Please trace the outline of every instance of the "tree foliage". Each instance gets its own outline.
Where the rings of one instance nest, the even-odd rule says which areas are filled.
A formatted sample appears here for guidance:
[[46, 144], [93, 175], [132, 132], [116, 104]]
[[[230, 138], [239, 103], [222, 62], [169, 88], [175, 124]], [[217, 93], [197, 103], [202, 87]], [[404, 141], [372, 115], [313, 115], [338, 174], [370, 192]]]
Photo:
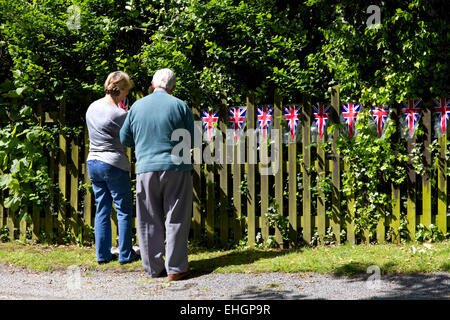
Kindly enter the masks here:
[[[130, 73], [136, 84], [136, 91], [147, 93], [152, 75], [157, 68], [170, 67], [177, 72], [179, 79], [177, 94], [188, 101], [195, 97], [202, 104], [213, 106], [225, 95], [229, 102], [239, 102], [249, 89], [260, 93], [261, 100], [270, 98], [265, 94], [277, 86], [287, 100], [297, 99], [301, 95], [327, 101], [330, 86], [340, 84], [342, 100], [355, 99], [379, 103], [399, 102], [409, 97], [438, 96], [449, 94], [447, 77], [449, 54], [445, 49], [449, 39], [449, 25], [445, 18], [444, 1], [373, 1], [380, 8], [381, 24], [375, 28], [368, 27], [367, 1], [352, 1], [311, 0], [303, 1], [251, 0], [247, 1], [225, 0], [201, 1], [197, 0], [135, 1], [88, 0], [84, 1], [58, 0], [54, 1], [0, 0], [0, 31], [3, 64], [2, 73], [14, 83], [13, 89], [38, 102], [55, 108], [63, 97], [78, 109], [86, 108], [86, 97], [96, 97], [102, 94], [102, 85], [109, 72], [120, 69]], [[80, 27], [73, 29], [67, 27], [72, 14], [67, 11], [72, 4], [80, 7]]]

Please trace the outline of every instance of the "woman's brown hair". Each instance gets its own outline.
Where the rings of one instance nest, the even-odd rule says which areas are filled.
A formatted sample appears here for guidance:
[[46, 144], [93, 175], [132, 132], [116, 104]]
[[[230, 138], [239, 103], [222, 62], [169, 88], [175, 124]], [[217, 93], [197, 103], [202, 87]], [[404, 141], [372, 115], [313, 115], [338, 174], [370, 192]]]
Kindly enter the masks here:
[[133, 83], [129, 76], [124, 72], [120, 71], [116, 71], [109, 74], [104, 84], [104, 90], [105, 94], [109, 94], [113, 96], [116, 96], [120, 94], [120, 90], [124, 90], [133, 88]]

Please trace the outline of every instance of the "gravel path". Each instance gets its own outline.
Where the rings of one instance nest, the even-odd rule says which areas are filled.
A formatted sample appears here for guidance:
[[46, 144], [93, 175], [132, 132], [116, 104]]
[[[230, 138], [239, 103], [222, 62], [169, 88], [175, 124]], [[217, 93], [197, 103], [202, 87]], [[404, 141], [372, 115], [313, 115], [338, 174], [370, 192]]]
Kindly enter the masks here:
[[194, 274], [188, 279], [176, 282], [168, 282], [166, 278], [156, 279], [149, 279], [144, 272], [108, 272], [88, 271], [77, 268], [69, 268], [65, 271], [45, 272], [35, 272], [12, 266], [0, 264], [0, 300], [158, 300], [239, 300], [322, 299], [332, 300], [385, 299], [431, 299], [450, 300], [450, 272], [388, 276], [381, 276], [379, 280], [374, 279], [374, 275], [366, 274], [355, 277], [350, 277], [304, 273], [220, 274]]

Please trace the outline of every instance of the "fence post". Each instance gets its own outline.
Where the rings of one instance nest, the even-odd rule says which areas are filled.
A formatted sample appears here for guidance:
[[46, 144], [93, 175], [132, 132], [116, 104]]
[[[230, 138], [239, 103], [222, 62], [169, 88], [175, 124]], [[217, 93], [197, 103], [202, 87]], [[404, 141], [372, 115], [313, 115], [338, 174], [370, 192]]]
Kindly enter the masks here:
[[[355, 224], [354, 220], [355, 218], [354, 201], [355, 201], [353, 197], [347, 200], [347, 208], [348, 216], [346, 220], [347, 226], [347, 240], [350, 244], [354, 244], [356, 243], [355, 232]], [[348, 172], [348, 167], [346, 163], [344, 161], [344, 170]]]
[[[26, 240], [27, 224], [27, 223], [24, 216], [22, 216], [19, 221], [19, 238], [21, 241], [25, 241]], [[27, 215], [29, 214], [30, 208], [28, 205], [25, 209]], [[20, 218], [21, 213], [19, 210], [19, 216]]]
[[[39, 238], [41, 225], [40, 212], [37, 208], [37, 207], [33, 205], [32, 208], [32, 238], [33, 240], [37, 240]], [[41, 127], [44, 125], [45, 120], [41, 105], [37, 105], [37, 118]]]
[[[55, 223], [56, 219], [50, 207], [46, 207], [45, 210], [45, 229], [46, 237], [48, 241], [53, 241], [54, 239], [54, 231]], [[56, 163], [55, 155], [55, 151], [51, 151], [49, 154], [48, 164], [49, 172], [49, 178], [53, 181], [55, 181]], [[52, 200], [57, 202], [59, 200], [54, 196], [52, 196]], [[56, 210], [58, 215], [60, 215], [59, 214], [58, 206]]]
[[[376, 227], [376, 232], [377, 244], [381, 244], [385, 242], [386, 234], [386, 211], [383, 209], [378, 209], [380, 216], [379, 220]], [[366, 243], [369, 244], [370, 242], [370, 237], [369, 230], [367, 230], [365, 235], [366, 239]]]
[[242, 154], [240, 144], [242, 143], [239, 138], [237, 144], [233, 148], [233, 163], [232, 167], [233, 181], [233, 204], [236, 211], [235, 212], [233, 232], [234, 234], [234, 243], [238, 244], [242, 237], [242, 225], [241, 221], [242, 215], [241, 187], [241, 168]]
[[[213, 164], [205, 164], [206, 172], [207, 176], [206, 177], [206, 202], [207, 207], [206, 218], [206, 224], [207, 240], [208, 246], [212, 246], [214, 242], [214, 236], [215, 214], [216, 209], [215, 188], [215, 169]], [[213, 144], [206, 146], [212, 148]]]
[[[341, 231], [341, 195], [340, 176], [341, 170], [340, 161], [340, 157], [336, 149], [336, 142], [338, 138], [339, 134], [339, 129], [335, 128], [337, 129], [333, 132], [332, 151], [332, 160], [330, 164], [331, 165], [330, 169], [332, 177], [332, 197], [331, 195], [332, 209], [331, 207], [332, 214], [331, 225], [338, 244], [341, 243], [341, 239], [340, 235]], [[340, 105], [339, 98], [339, 87], [337, 86], [332, 87], [331, 104], [330, 121], [337, 123], [339, 122]]]
[[447, 134], [448, 130], [446, 130], [440, 138], [439, 136], [438, 142], [440, 146], [440, 153], [438, 157], [438, 173], [437, 171], [438, 179], [438, 197], [437, 202], [438, 210], [436, 218], [436, 224], [439, 231], [445, 234], [447, 231], [447, 175], [446, 176], [447, 170], [446, 152], [447, 150]]
[[432, 99], [428, 99], [423, 102], [423, 127], [425, 132], [424, 147], [424, 158], [425, 162], [424, 169], [424, 173], [422, 176], [422, 221], [424, 225], [428, 228], [431, 223], [432, 208], [431, 199], [431, 158], [431, 154], [429, 148], [432, 138], [431, 108], [433, 108]]
[[71, 164], [70, 173], [71, 177], [70, 182], [70, 216], [71, 229], [74, 235], [78, 235], [80, 230], [82, 230], [82, 226], [79, 224], [80, 220], [78, 216], [78, 198], [79, 170], [79, 148], [78, 141], [75, 140], [78, 138], [73, 138], [71, 142]]
[[[317, 208], [317, 229], [322, 245], [324, 242], [324, 240], [326, 229], [325, 199], [325, 195], [322, 188], [318, 187]], [[322, 138], [318, 137], [317, 149], [316, 172], [317, 170], [318, 183], [321, 178], [325, 178], [327, 173], [326, 171], [326, 167], [325, 152], [322, 147], [325, 141], [327, 135], [325, 133]]]
[[[84, 181], [86, 186], [86, 190], [84, 202], [84, 220], [86, 224], [86, 225], [93, 227], [92, 212], [92, 193], [90, 189], [91, 183], [88, 174], [87, 165], [84, 165]], [[85, 126], [84, 131], [84, 147], [85, 161], [87, 158], [87, 156], [89, 152], [89, 138], [87, 126]]]
[[60, 197], [58, 205], [58, 223], [59, 221], [58, 229], [60, 226], [63, 230], [58, 230], [58, 239], [60, 243], [62, 241], [62, 237], [65, 231], [66, 219], [66, 210], [67, 188], [66, 182], [67, 158], [67, 139], [63, 130], [64, 125], [65, 127], [65, 123], [66, 103], [64, 98], [60, 104], [59, 117], [58, 115], [59, 133], [59, 153], [58, 176], [58, 183], [60, 191]]
[[9, 207], [7, 210], [6, 208], [7, 216], [7, 225], [9, 233], [9, 238], [10, 240], [14, 240], [15, 238], [15, 214]]
[[[200, 241], [201, 237], [201, 199], [202, 193], [201, 164], [202, 154], [201, 156], [202, 145], [200, 145], [200, 150], [194, 150], [194, 159], [195, 159], [193, 167], [194, 168], [193, 177], [193, 211], [192, 224], [194, 240]], [[194, 121], [201, 121], [200, 113], [199, 109], [199, 105], [196, 103], [193, 109]]]
[[[283, 160], [282, 128], [281, 124], [282, 112], [282, 102], [281, 97], [277, 88], [274, 93], [274, 115], [275, 119], [274, 124], [274, 128], [279, 130], [280, 133], [278, 139], [279, 139], [278, 144], [280, 146], [279, 155], [279, 166], [278, 170], [275, 175], [275, 198], [278, 204], [278, 214], [283, 215], [284, 210], [283, 209]], [[277, 243], [281, 246], [283, 245], [282, 235], [278, 227], [275, 227], [275, 239]]]
[[32, 209], [32, 238], [33, 240], [37, 240], [39, 237], [41, 224], [40, 226], [40, 212], [41, 211], [37, 210], [36, 206], [33, 206]]
[[[228, 242], [229, 220], [229, 212], [228, 210], [229, 206], [228, 181], [228, 163], [227, 159], [228, 155], [228, 149], [226, 143], [226, 134], [227, 130], [226, 121], [226, 117], [227, 113], [219, 111], [219, 115], [225, 115], [223, 116], [219, 116], [219, 131], [220, 135], [219, 140], [221, 144], [219, 149], [220, 153], [221, 160], [220, 161], [221, 165], [220, 174], [220, 192], [219, 196], [220, 200], [220, 239], [221, 245], [225, 246]], [[223, 107], [221, 111], [226, 111], [227, 107], [226, 99], [222, 99], [222, 105]]]
[[[288, 194], [288, 202], [289, 222], [290, 226], [289, 231], [289, 237], [291, 246], [295, 245], [297, 241], [298, 231], [297, 214], [297, 141], [296, 137], [293, 138], [296, 140], [288, 144], [288, 169], [289, 175]], [[282, 144], [281, 147], [280, 152], [282, 152]], [[283, 166], [280, 162], [280, 168]]]
[[[385, 211], [383, 210], [380, 214], [381, 216], [378, 222], [376, 229], [377, 239], [377, 243], [380, 244], [384, 243], [385, 241], [385, 234], [386, 222]], [[367, 237], [367, 243], [371, 242], [370, 241]]]
[[[260, 197], [261, 202], [260, 209], [260, 222], [261, 220], [260, 226], [262, 238], [265, 243], [269, 237], [269, 227], [266, 215], [268, 213], [269, 201], [269, 176], [266, 174], [261, 174], [263, 167], [266, 171], [271, 164], [264, 165], [261, 163], [259, 163], [260, 177], [260, 193], [261, 199]], [[268, 146], [267, 141], [260, 138], [259, 143], [260, 141], [259, 149], [260, 159], [268, 159]]]
[[302, 168], [303, 190], [302, 217], [302, 227], [303, 239], [308, 245], [311, 241], [311, 214], [312, 216], [311, 207], [311, 176], [310, 172], [311, 162], [311, 153], [310, 149], [311, 139], [311, 125], [312, 121], [311, 116], [311, 104], [303, 98], [302, 117], [302, 126], [303, 130], [302, 141], [303, 165]]
[[256, 141], [254, 132], [255, 126], [255, 116], [254, 93], [250, 92], [247, 97], [247, 136], [247, 159], [245, 167], [246, 167], [248, 192], [247, 201], [247, 225], [248, 245], [252, 247], [255, 246], [256, 230], [255, 224], [256, 220], [255, 177], [255, 165], [256, 159], [253, 158], [256, 153]]
[[[400, 188], [392, 183], [391, 186], [394, 203], [392, 211], [392, 215], [389, 223], [391, 227], [394, 231], [393, 236], [393, 243], [400, 243], [401, 238], [399, 232], [401, 215], [400, 192]], [[394, 103], [391, 113], [392, 115], [392, 119], [396, 128], [396, 132], [392, 138], [391, 145], [396, 146], [399, 142], [399, 116], [400, 104]], [[397, 157], [398, 150], [394, 148], [394, 153]]]
[[4, 191], [0, 190], [0, 228], [4, 226], [4, 211], [5, 209], [3, 205], [4, 201], [3, 196], [3, 192]]
[[409, 240], [415, 240], [416, 216], [416, 196], [417, 192], [416, 183], [416, 174], [413, 167], [412, 160], [410, 155], [414, 145], [415, 141], [415, 137], [411, 138], [407, 137], [407, 151], [409, 155], [408, 164], [407, 169], [408, 167], [408, 174], [407, 172], [408, 177], [407, 184], [407, 218], [408, 220], [407, 227], [409, 235]]

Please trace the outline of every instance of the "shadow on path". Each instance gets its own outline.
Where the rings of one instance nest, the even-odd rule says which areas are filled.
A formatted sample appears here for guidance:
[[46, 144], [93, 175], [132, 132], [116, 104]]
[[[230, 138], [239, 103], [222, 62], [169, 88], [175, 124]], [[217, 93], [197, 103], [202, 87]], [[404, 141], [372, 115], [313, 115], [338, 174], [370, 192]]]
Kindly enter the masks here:
[[267, 251], [249, 250], [238, 252], [231, 252], [222, 256], [198, 260], [189, 262], [190, 268], [192, 272], [191, 278], [197, 276], [199, 276], [211, 273], [217, 269], [229, 266], [234, 266], [250, 264], [258, 260], [263, 259], [269, 259], [274, 258], [281, 255], [285, 255], [287, 253], [281, 250], [279, 251]]
[[262, 288], [255, 286], [250, 286], [240, 293], [230, 296], [230, 300], [241, 300], [239, 299], [248, 300], [278, 300], [291, 299], [295, 300], [308, 298], [308, 295], [292, 295], [292, 290], [280, 290], [274, 286], [274, 288], [268, 287]]
[[413, 274], [397, 276], [393, 275], [386, 276], [386, 281], [394, 281], [396, 287], [383, 297], [374, 299], [403, 299], [412, 300], [416, 299], [437, 300], [450, 300], [450, 274], [440, 273], [438, 274]]
[[[380, 292], [384, 292], [382, 295], [378, 294], [374, 295], [373, 299], [397, 299], [412, 300], [416, 299], [450, 300], [450, 272], [420, 273], [398, 274], [387, 271], [388, 275], [380, 273], [378, 278], [374, 270], [368, 272], [368, 268], [376, 264], [353, 262], [341, 266], [335, 270], [333, 276], [337, 278], [345, 275], [350, 276], [347, 281], [351, 282], [371, 281], [378, 279], [380, 280]], [[379, 271], [392, 270], [393, 264], [388, 263], [379, 267]]]

